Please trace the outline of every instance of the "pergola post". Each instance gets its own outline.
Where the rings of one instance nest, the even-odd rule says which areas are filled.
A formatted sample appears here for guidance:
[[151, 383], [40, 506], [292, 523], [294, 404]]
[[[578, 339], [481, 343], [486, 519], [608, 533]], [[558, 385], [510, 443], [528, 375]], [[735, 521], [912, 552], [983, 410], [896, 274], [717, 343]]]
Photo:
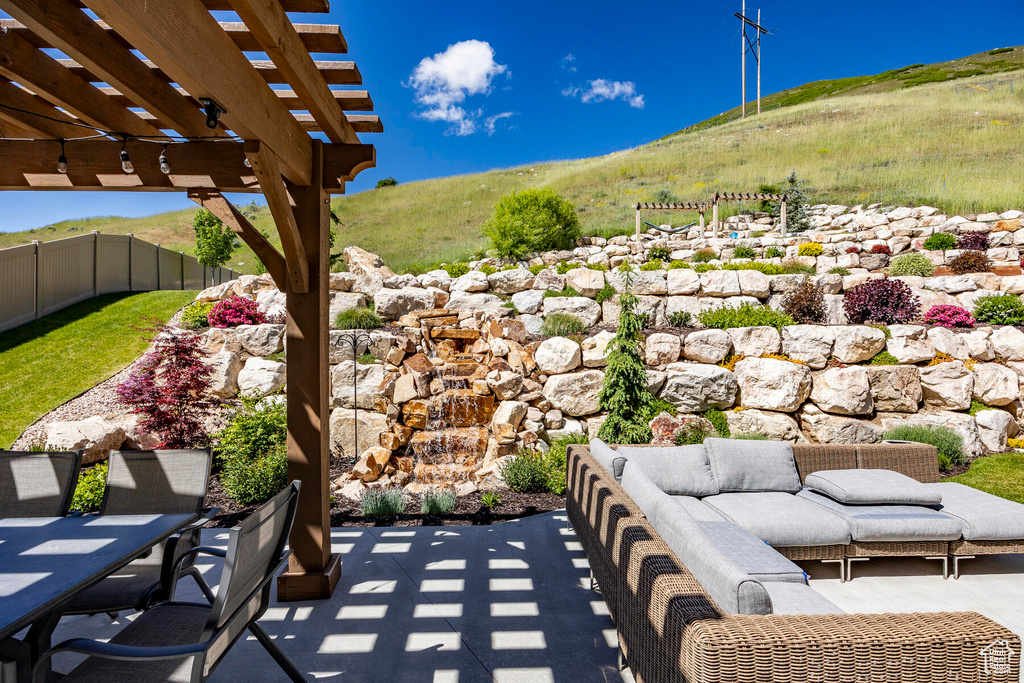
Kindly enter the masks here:
[[782, 237], [787, 237], [787, 199], [786, 195], [783, 195], [781, 200], [780, 213], [780, 228]]
[[639, 203], [636, 208], [636, 228], [635, 237], [636, 241], [640, 241], [642, 219], [641, 218], [640, 205], [639, 207]]
[[705, 215], [705, 211], [701, 210], [699, 213], [699, 226], [701, 238], [704, 239], [706, 236]]
[[312, 182], [309, 187], [289, 186], [295, 218], [308, 266], [308, 291], [298, 293], [287, 278], [286, 301], [287, 318], [286, 347], [288, 356], [296, 362], [289, 363], [287, 402], [288, 439], [287, 448], [289, 480], [301, 480], [302, 486], [296, 515], [290, 538], [291, 555], [288, 570], [278, 578], [278, 601], [291, 601], [328, 598], [340, 579], [340, 555], [331, 555], [329, 492], [329, 357], [328, 353], [329, 271], [329, 197], [323, 186], [322, 142], [314, 140]]
[[713, 197], [712, 212], [712, 234], [713, 238], [717, 239], [719, 230], [719, 198], [717, 194]]

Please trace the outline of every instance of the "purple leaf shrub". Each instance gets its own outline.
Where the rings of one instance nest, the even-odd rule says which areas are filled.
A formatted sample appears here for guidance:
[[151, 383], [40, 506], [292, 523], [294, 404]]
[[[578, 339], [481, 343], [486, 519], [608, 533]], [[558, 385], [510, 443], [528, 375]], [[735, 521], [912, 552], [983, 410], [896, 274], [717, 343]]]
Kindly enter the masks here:
[[975, 231], [962, 234], [957, 238], [956, 248], [960, 250], [969, 250], [986, 251], [989, 247], [989, 238], [987, 234]]
[[909, 286], [900, 280], [885, 278], [877, 279], [866, 282], [844, 293], [843, 307], [852, 324], [871, 322], [886, 324], [897, 324], [911, 322], [920, 316], [920, 302]]

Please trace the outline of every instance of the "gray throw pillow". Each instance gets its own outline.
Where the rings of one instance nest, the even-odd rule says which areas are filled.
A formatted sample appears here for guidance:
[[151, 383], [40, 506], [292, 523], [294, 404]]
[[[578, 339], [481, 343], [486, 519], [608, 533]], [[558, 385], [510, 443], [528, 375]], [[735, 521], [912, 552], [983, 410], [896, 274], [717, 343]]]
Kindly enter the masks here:
[[682, 446], [648, 447], [632, 447], [618, 451], [625, 454], [631, 463], [636, 463], [644, 472], [661, 490], [670, 495], [696, 496], [700, 497], [719, 494], [719, 488], [712, 473], [707, 454], [702, 444]]
[[838, 502], [850, 505], [917, 505], [932, 506], [940, 504], [942, 500], [941, 491], [895, 471], [880, 469], [846, 469], [817, 471], [807, 476], [805, 482], [807, 487]]
[[791, 444], [783, 441], [738, 440], [715, 438], [707, 438], [704, 442], [714, 476], [722, 492], [780, 492], [797, 493], [802, 487]]
[[621, 453], [613, 449], [600, 439], [592, 439], [589, 445], [591, 455], [607, 470], [611, 473], [617, 481], [621, 481], [623, 468], [627, 460]]

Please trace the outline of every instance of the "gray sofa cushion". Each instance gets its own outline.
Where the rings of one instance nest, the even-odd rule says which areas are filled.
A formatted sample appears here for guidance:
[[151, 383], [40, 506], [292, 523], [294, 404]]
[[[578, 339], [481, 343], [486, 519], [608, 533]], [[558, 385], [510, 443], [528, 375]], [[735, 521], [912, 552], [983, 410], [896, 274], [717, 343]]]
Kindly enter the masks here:
[[[686, 514], [675, 502], [674, 498], [663, 492], [645, 472], [636, 464], [632, 462], [626, 462], [622, 473], [621, 484], [624, 490], [637, 505], [653, 526], [658, 527], [660, 517], [664, 516], [671, 517]], [[663, 514], [664, 508], [670, 511]]]
[[805, 485], [812, 490], [844, 504], [857, 505], [939, 505], [942, 497], [940, 491], [898, 472], [881, 469], [846, 469], [818, 471], [808, 475], [805, 480]]
[[779, 492], [755, 492], [751, 493], [725, 493], [705, 498], [703, 502], [710, 505], [730, 519], [771, 545], [780, 547], [849, 544], [851, 537], [849, 526], [845, 520], [809, 501], [792, 494]]
[[792, 583], [773, 583], [764, 585], [771, 599], [774, 614], [843, 614], [846, 613], [808, 585]]
[[626, 458], [599, 439], [592, 439], [589, 445], [591, 455], [614, 476], [617, 481], [621, 481], [621, 478]]
[[724, 519], [719, 521], [706, 520], [698, 521], [698, 525], [720, 551], [750, 576], [763, 583], [776, 582], [806, 583], [807, 576], [802, 569], [763, 541], [733, 522]]
[[827, 497], [809, 490], [805, 490], [796, 495], [802, 499], [807, 500], [828, 510], [846, 521], [854, 541], [871, 542], [915, 541], [948, 541], [960, 538], [962, 522], [954, 517], [925, 506], [917, 505], [845, 505]]
[[719, 488], [712, 474], [707, 454], [703, 446], [699, 445], [655, 447], [633, 447], [618, 451], [631, 462], [638, 464], [655, 483], [665, 492], [672, 495], [705, 496], [719, 493]]
[[773, 604], [763, 584], [750, 576], [719, 549], [692, 518], [683, 513], [659, 521], [655, 528], [683, 564], [724, 612], [732, 614], [771, 614]]
[[680, 506], [692, 517], [699, 522], [708, 521], [727, 521], [725, 517], [712, 507], [704, 503], [699, 498], [688, 496], [669, 496], [675, 504]]
[[939, 491], [942, 496], [941, 512], [955, 517], [962, 521], [962, 535], [965, 540], [1017, 540], [1024, 539], [1024, 505], [960, 484], [951, 482], [925, 484]]
[[722, 493], [743, 491], [747, 492], [776, 491], [795, 493], [801, 489], [801, 480], [797, 470], [791, 444], [780, 441], [764, 441], [709, 438], [704, 441], [714, 476]]

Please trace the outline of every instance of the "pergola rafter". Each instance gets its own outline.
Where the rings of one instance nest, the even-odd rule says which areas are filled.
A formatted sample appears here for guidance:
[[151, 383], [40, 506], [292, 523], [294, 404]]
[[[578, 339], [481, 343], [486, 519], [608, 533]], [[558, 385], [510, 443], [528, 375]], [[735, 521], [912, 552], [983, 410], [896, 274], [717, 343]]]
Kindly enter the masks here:
[[787, 228], [787, 195], [775, 193], [754, 192], [738, 193], [716, 192], [703, 202], [647, 203], [636, 203], [636, 235], [638, 239], [643, 221], [640, 214], [642, 210], [685, 210], [698, 212], [701, 237], [705, 237], [705, 213], [709, 208], [712, 212], [712, 224], [713, 238], [717, 238], [720, 225], [718, 214], [720, 201], [781, 201], [780, 226], [782, 236], [786, 236]]
[[[368, 92], [330, 87], [361, 84], [361, 73], [352, 61], [314, 60], [311, 54], [345, 54], [349, 47], [338, 26], [292, 23], [286, 12], [327, 12], [327, 0], [1, 0], [0, 8], [12, 17], [0, 20], [0, 190], [70, 190], [181, 191], [216, 215], [255, 251], [286, 296], [289, 385], [287, 397], [289, 477], [304, 482], [292, 535], [290, 569], [278, 579], [280, 601], [329, 597], [340, 575], [340, 560], [330, 549], [328, 348], [330, 195], [344, 192], [346, 182], [376, 163], [375, 147], [360, 143], [357, 133], [383, 131], [379, 117], [368, 113], [374, 108]], [[266, 197], [282, 240], [280, 251], [231, 204], [224, 192], [262, 192]], [[241, 22], [218, 22], [211, 10], [234, 10]]]

